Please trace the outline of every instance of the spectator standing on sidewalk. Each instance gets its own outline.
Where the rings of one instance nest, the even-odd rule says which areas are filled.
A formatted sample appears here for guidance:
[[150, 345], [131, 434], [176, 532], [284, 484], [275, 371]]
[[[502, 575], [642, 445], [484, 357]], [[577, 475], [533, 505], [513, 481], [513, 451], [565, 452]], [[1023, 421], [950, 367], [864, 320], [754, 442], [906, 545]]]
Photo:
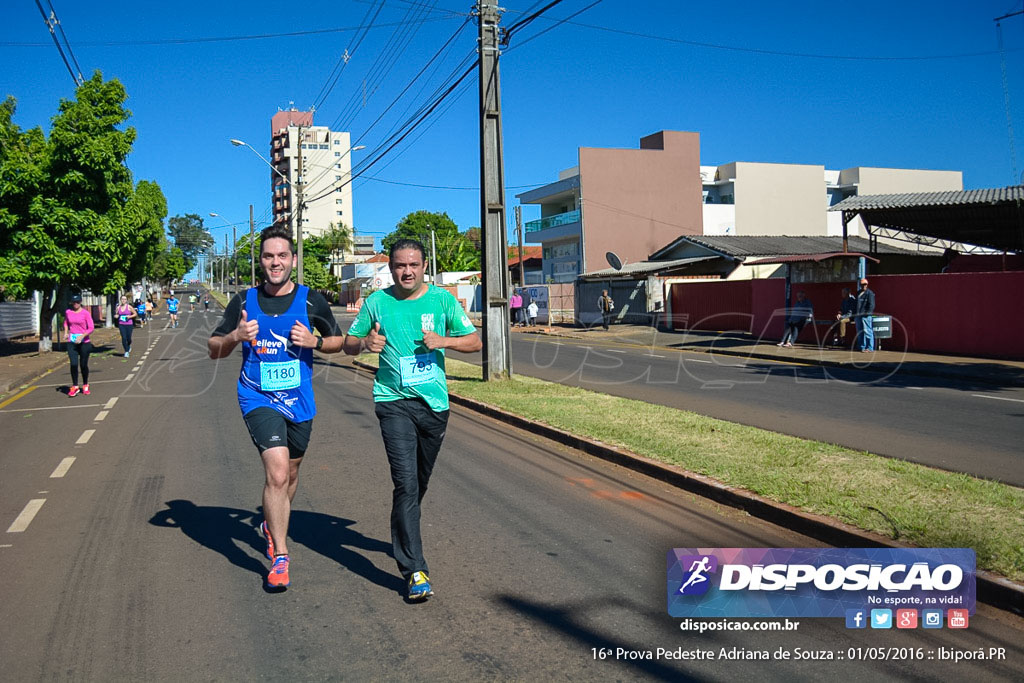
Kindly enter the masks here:
[[857, 334], [855, 340], [855, 344], [861, 351], [866, 353], [874, 351], [873, 314], [875, 307], [875, 293], [868, 288], [868, 281], [865, 277], [858, 282], [860, 287], [856, 299], [855, 317]]
[[598, 308], [601, 314], [603, 328], [605, 331], [609, 330], [609, 323], [614, 307], [614, 302], [605, 288], [598, 300]]
[[846, 339], [846, 332], [847, 326], [853, 317], [856, 307], [857, 300], [851, 293], [849, 287], [844, 287], [841, 291], [841, 301], [840, 310], [836, 316], [839, 326], [838, 335], [833, 338], [833, 346], [845, 345]]
[[803, 328], [808, 322], [813, 320], [813, 306], [809, 299], [806, 298], [805, 292], [801, 290], [797, 292], [797, 296], [796, 300], [792, 305], [786, 320], [786, 329], [782, 339], [777, 346], [792, 347], [794, 342], [798, 337]]
[[516, 289], [510, 298], [510, 316], [511, 326], [514, 327], [520, 323], [520, 316], [523, 303], [522, 297]]
[[120, 299], [120, 303], [116, 310], [116, 314], [125, 358], [129, 357], [132, 341], [132, 335], [134, 327], [134, 319], [138, 317], [136, 311], [129, 303], [127, 296], [122, 295]]
[[[90, 335], [94, 328], [91, 312], [83, 308], [81, 295], [76, 294], [71, 297], [70, 308], [65, 311], [64, 331], [67, 341], [67, 350], [69, 358], [72, 383], [68, 392], [69, 397], [75, 397], [80, 391], [86, 395], [90, 394], [88, 361], [91, 350], [91, 339]], [[79, 386], [79, 364], [82, 372], [82, 384]]]

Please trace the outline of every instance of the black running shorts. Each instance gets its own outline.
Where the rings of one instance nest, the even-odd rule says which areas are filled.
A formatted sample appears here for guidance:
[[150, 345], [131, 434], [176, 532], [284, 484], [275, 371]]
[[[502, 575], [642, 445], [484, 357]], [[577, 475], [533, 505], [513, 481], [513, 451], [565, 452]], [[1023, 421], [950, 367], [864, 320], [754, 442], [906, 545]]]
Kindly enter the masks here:
[[277, 447], [287, 446], [289, 450], [289, 458], [294, 459], [302, 458], [308, 447], [312, 429], [312, 420], [297, 423], [289, 420], [281, 413], [269, 407], [259, 407], [244, 415], [244, 420], [254, 444], [261, 454], [266, 450]]

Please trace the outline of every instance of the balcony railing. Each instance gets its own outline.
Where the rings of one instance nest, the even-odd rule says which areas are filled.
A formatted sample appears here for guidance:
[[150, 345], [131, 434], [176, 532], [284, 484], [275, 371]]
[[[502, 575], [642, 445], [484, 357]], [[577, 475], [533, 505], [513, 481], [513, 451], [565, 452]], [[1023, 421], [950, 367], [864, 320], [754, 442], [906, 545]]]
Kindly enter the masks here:
[[580, 209], [547, 217], [538, 220], [528, 221], [525, 225], [526, 232], [534, 232], [562, 225], [564, 225], [580, 221]]

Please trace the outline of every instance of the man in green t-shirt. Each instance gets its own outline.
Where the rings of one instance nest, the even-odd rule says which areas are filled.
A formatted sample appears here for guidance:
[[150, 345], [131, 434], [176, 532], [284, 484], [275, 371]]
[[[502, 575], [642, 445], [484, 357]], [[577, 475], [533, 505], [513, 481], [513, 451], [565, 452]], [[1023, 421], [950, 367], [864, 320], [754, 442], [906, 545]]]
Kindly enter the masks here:
[[391, 246], [389, 266], [396, 284], [368, 296], [348, 332], [343, 347], [347, 354], [356, 355], [365, 350], [380, 354], [379, 367], [373, 387], [373, 397], [394, 486], [391, 528], [394, 556], [408, 587], [408, 597], [412, 600], [423, 600], [433, 595], [423, 551], [420, 529], [421, 503], [444, 436], [449, 415], [449, 405], [445, 369], [445, 348], [467, 353], [477, 351], [483, 346], [476, 330], [456, 298], [446, 291], [424, 282], [425, 250], [419, 241], [403, 239]]

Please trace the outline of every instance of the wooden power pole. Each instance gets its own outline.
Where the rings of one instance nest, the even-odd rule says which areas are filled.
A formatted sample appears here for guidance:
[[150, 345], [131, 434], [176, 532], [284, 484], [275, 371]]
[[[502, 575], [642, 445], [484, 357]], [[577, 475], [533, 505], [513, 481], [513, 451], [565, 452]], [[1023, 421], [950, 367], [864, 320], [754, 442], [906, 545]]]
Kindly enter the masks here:
[[479, 35], [479, 80], [481, 167], [481, 214], [483, 265], [483, 377], [487, 381], [511, 377], [510, 334], [507, 250], [503, 167], [499, 67], [499, 27], [500, 15], [495, 0], [477, 0], [477, 12]]

